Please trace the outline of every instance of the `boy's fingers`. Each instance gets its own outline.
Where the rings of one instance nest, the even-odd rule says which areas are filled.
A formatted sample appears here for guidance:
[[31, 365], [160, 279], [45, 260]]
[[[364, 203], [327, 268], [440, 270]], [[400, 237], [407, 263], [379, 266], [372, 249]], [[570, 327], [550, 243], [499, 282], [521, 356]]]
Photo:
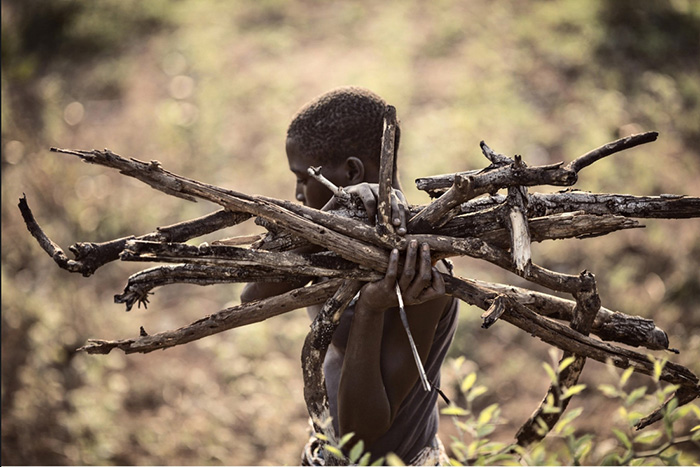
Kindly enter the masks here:
[[365, 189], [358, 190], [358, 194], [360, 197], [367, 213], [368, 218], [371, 225], [375, 225], [376, 221], [377, 207], [376, 199], [371, 189], [365, 186]]
[[401, 277], [399, 281], [400, 288], [403, 290], [407, 290], [413, 281], [416, 273], [416, 262], [418, 245], [416, 240], [411, 240], [406, 250], [406, 255], [404, 263], [404, 266]]
[[419, 264], [414, 266], [414, 274], [415, 276], [408, 288], [409, 294], [415, 298], [417, 298], [422, 295], [424, 290], [430, 286], [432, 278], [430, 256], [429, 248], [427, 244], [422, 244], [420, 250]]
[[396, 230], [396, 233], [400, 235], [405, 235], [407, 231], [406, 226], [406, 211], [407, 209], [404, 203], [399, 196], [400, 192], [394, 191], [391, 196], [392, 206], [392, 222]]
[[432, 266], [429, 245], [425, 242], [421, 247], [421, 254], [420, 269], [419, 273], [420, 275], [420, 279], [424, 282], [427, 287], [432, 279]]
[[445, 283], [442, 275], [434, 266], [432, 269], [432, 287], [438, 295], [445, 295]]
[[397, 249], [393, 249], [390, 255], [386, 273], [385, 276], [385, 280], [391, 285], [395, 284], [398, 276], [398, 265], [399, 253]]

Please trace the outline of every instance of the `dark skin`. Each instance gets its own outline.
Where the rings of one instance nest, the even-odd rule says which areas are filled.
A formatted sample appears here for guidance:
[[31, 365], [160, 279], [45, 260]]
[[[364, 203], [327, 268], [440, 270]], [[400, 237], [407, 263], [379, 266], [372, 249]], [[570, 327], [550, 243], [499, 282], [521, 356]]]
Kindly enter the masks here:
[[[362, 439], [368, 450], [378, 454], [386, 451], [377, 441], [391, 428], [399, 407], [419, 378], [418, 372], [407, 337], [399, 316], [395, 285], [398, 281], [412, 333], [422, 361], [426, 361], [439, 320], [451, 299], [444, 295], [444, 283], [437, 267], [433, 267], [428, 245], [420, 245], [414, 240], [408, 243], [402, 265], [399, 250], [392, 250], [384, 279], [364, 285], [354, 308], [346, 310], [327, 352], [324, 367], [329, 393], [337, 391], [337, 402], [331, 394], [331, 409], [337, 410], [340, 435], [355, 433], [355, 439]], [[336, 185], [358, 195], [365, 206], [372, 224], [376, 215], [378, 170], [361, 155], [333, 164], [324, 164], [322, 174]], [[337, 207], [330, 191], [307, 174], [307, 167], [320, 165], [318, 159], [302, 152], [294, 141], [289, 139], [286, 146], [290, 170], [297, 176], [296, 199], [310, 207], [327, 210]], [[294, 283], [253, 283], [246, 286], [241, 296], [242, 302], [274, 295], [305, 284], [300, 282]], [[401, 191], [395, 191], [392, 197], [392, 219], [398, 233], [405, 233], [407, 205]], [[312, 319], [321, 307], [309, 308]]]

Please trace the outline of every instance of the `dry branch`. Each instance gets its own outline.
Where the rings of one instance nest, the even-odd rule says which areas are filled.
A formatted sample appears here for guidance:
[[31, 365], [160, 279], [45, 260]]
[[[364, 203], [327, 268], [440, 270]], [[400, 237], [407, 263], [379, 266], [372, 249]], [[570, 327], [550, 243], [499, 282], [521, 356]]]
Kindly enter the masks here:
[[163, 227], [158, 227], [157, 231], [137, 237], [131, 236], [102, 243], [80, 242], [70, 246], [69, 250], [75, 255], [75, 260], [69, 259], [61, 248], [47, 237], [36, 221], [26, 200], [26, 195], [19, 200], [19, 207], [28, 229], [46, 252], [50, 255], [61, 268], [73, 272], [78, 272], [87, 277], [91, 275], [100, 267], [119, 258], [129, 240], [140, 240], [164, 242], [180, 242], [236, 225], [250, 218], [249, 214], [233, 213], [223, 209], [199, 218]]
[[[503, 165], [498, 165], [477, 171], [462, 172], [461, 175], [474, 176], [474, 189], [480, 193], [494, 193], [499, 189], [511, 186], [532, 186], [539, 185], [572, 186], [577, 180], [577, 175], [580, 170], [605, 157], [639, 145], [654, 141], [658, 136], [658, 132], [648, 132], [640, 134], [632, 135], [606, 144], [583, 155], [566, 165], [559, 163], [550, 165], [519, 168], [513, 164]], [[450, 187], [458, 174], [447, 174], [416, 179], [417, 188], [432, 194], [438, 194]], [[506, 162], [502, 159], [501, 164]]]
[[277, 315], [301, 308], [322, 303], [336, 291], [343, 281], [342, 279], [332, 279], [322, 283], [296, 289], [280, 295], [227, 308], [198, 320], [186, 326], [173, 330], [131, 339], [117, 340], [106, 340], [92, 339], [84, 346], [77, 350], [83, 350], [91, 354], [106, 354], [116, 347], [126, 353], [146, 353], [183, 344], [230, 329], [256, 323]]
[[[114, 168], [165, 193], [188, 200], [205, 199], [224, 207], [221, 211], [137, 237], [123, 238], [101, 244], [77, 243], [70, 248], [77, 258], [73, 261], [40, 229], [23, 197], [19, 204], [29, 231], [61, 268], [86, 275], [120, 255], [124, 261], [179, 263], [147, 269], [131, 276], [123, 293], [114, 299], [130, 307], [146, 303], [153, 288], [176, 283], [207, 285], [230, 282], [280, 281], [300, 283], [305, 278], [324, 277], [328, 280], [263, 300], [225, 309], [178, 329], [118, 341], [92, 340], [81, 349], [91, 353], [107, 353], [115, 347], [127, 353], [148, 352], [177, 345], [303, 307], [326, 302], [306, 339], [303, 352], [306, 403], [318, 429], [328, 407], [321, 364], [340, 314], [363, 283], [383, 276], [391, 247], [402, 249], [413, 239], [429, 244], [435, 258], [469, 256], [489, 262], [550, 290], [572, 294], [574, 301], [527, 289], [443, 275], [448, 293], [483, 310], [485, 328], [501, 319], [564, 351], [564, 358], [575, 358], [548, 391], [563, 411], [567, 402], [559, 399], [560, 390], [576, 383], [587, 357], [651, 375], [655, 368], [645, 355], [588, 337], [589, 331], [607, 340], [654, 349], [668, 349], [668, 336], [651, 321], [602, 308], [592, 274], [570, 275], [551, 271], [531, 261], [530, 243], [552, 239], [589, 237], [641, 226], [633, 218], [700, 217], [700, 199], [673, 195], [648, 197], [568, 191], [550, 194], [528, 193], [527, 187], [541, 185], [570, 186], [576, 182], [580, 170], [609, 155], [655, 140], [655, 131], [610, 142], [567, 163], [528, 167], [518, 155], [513, 159], [497, 153], [482, 142], [481, 150], [491, 164], [484, 169], [418, 179], [417, 187], [439, 197], [426, 206], [413, 206], [406, 236], [398, 237], [393, 232], [391, 209], [396, 123], [395, 109], [389, 105], [385, 119], [380, 166], [379, 219], [377, 230], [366, 223], [366, 215], [348, 195], [338, 212], [324, 212], [282, 200], [244, 194], [183, 177], [164, 170], [157, 161], [146, 162], [123, 158], [108, 150], [78, 151], [52, 148], [52, 151], [76, 155], [86, 162]], [[236, 224], [254, 215], [270, 231], [266, 236], [229, 239], [197, 247], [180, 242]], [[660, 379], [678, 385], [679, 402], [686, 403], [699, 396], [698, 378], [684, 366], [667, 362]], [[522, 445], [539, 438], [534, 427], [538, 418], [550, 428], [557, 420], [539, 409], [523, 427], [517, 438]], [[306, 244], [318, 245], [323, 252], [303, 255], [287, 251]], [[658, 411], [643, 421], [649, 424], [658, 418]], [[312, 176], [323, 178], [318, 169], [312, 168]], [[553, 318], [571, 322], [570, 326], [557, 322]], [[505, 187], [508, 197], [496, 194]]]
[[[574, 360], [559, 373], [557, 382], [552, 382], [540, 406], [526, 422], [521, 426], [516, 435], [517, 443], [522, 446], [526, 446], [545, 437], [547, 432], [543, 430], [537, 430], [539, 426], [553, 427], [558, 421], [572, 398], [562, 398], [563, 391], [576, 385], [585, 365], [586, 357], [570, 351], [564, 351], [559, 364], [573, 356]], [[591, 273], [584, 271], [581, 275], [581, 289], [575, 294], [576, 304], [570, 325], [571, 329], [585, 336], [589, 334], [601, 304], [594, 277]], [[559, 410], [553, 411], [546, 410], [551, 395], [553, 405]]]
[[[700, 198], [681, 195], [666, 194], [658, 196], [638, 196], [622, 194], [593, 193], [573, 190], [556, 193], [533, 193], [529, 195], [528, 208], [528, 214], [529, 218], [568, 212], [580, 211], [593, 215], [605, 215], [609, 214], [635, 218], [654, 218], [671, 219], [700, 217]], [[462, 204], [460, 208], [463, 215], [453, 221], [479, 213], [488, 215], [481, 222], [485, 224], [493, 219], [488, 214], [488, 210], [502, 206], [505, 201], [505, 195], [494, 195]], [[465, 224], [466, 228], [473, 224]]]
[[380, 235], [390, 238], [394, 238], [394, 229], [392, 215], [391, 198], [394, 178], [395, 160], [395, 147], [397, 120], [396, 110], [394, 106], [388, 105], [385, 110], [378, 179], [379, 183], [378, 193], [377, 216], [377, 230]]

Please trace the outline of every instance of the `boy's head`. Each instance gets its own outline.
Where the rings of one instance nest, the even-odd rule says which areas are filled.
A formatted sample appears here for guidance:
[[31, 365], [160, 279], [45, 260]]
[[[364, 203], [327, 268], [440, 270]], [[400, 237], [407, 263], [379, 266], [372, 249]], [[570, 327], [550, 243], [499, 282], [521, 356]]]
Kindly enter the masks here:
[[[364, 182], [377, 182], [383, 129], [383, 117], [387, 103], [379, 96], [364, 88], [347, 86], [334, 89], [314, 99], [299, 110], [290, 124], [287, 133], [286, 149], [290, 168], [297, 177], [296, 198], [311, 207], [320, 208], [331, 198], [331, 192], [307, 175], [306, 171], [309, 166], [322, 166], [322, 174], [337, 186], [349, 186]], [[397, 126], [395, 150], [398, 150], [400, 131]]]

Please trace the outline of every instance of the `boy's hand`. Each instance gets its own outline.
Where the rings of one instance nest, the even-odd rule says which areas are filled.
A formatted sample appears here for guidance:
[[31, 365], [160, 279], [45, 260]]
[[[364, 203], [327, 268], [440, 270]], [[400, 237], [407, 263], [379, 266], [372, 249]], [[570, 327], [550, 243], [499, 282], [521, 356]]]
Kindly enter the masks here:
[[400, 277], [398, 273], [399, 265], [399, 252], [395, 248], [391, 253], [385, 277], [379, 281], [367, 283], [362, 289], [358, 303], [358, 308], [369, 310], [373, 312], [383, 312], [387, 309], [398, 305], [395, 289], [395, 285], [398, 279], [404, 303], [408, 305], [416, 305], [442, 296], [445, 292], [445, 285], [441, 274], [432, 266], [429, 245], [423, 244], [419, 249], [417, 241], [412, 240], [407, 247], [404, 265]]
[[[375, 183], [370, 183], [364, 182], [359, 184], [344, 188], [347, 193], [360, 199], [363, 204], [371, 226], [376, 224], [379, 185]], [[406, 226], [409, 209], [408, 203], [403, 193], [397, 189], [392, 189], [391, 197], [391, 209], [392, 223], [396, 229], [396, 233], [400, 235], [405, 235], [407, 231]], [[323, 211], [339, 208], [337, 201], [334, 196], [322, 209]]]

